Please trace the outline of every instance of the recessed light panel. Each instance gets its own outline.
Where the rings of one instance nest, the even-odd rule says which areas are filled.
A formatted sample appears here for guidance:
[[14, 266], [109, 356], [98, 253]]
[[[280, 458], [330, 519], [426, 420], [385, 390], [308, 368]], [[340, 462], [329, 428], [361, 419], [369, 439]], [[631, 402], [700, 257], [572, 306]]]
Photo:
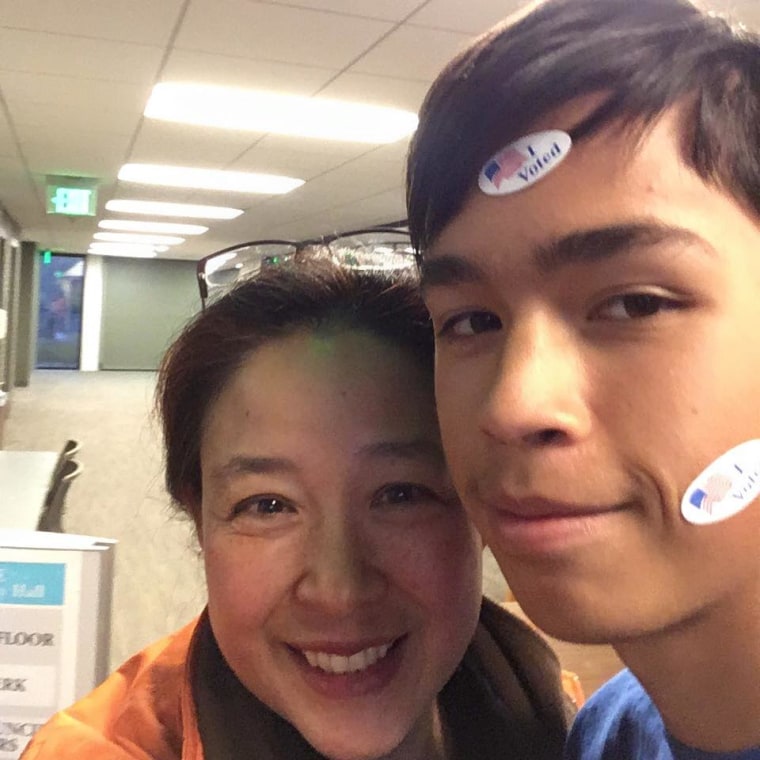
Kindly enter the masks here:
[[199, 235], [207, 232], [209, 228], [205, 226], [189, 224], [160, 222], [153, 222], [129, 220], [101, 220], [98, 225], [101, 229], [117, 231], [147, 233], [189, 235]]
[[105, 243], [91, 243], [87, 252], [96, 255], [110, 255], [126, 257], [143, 258], [151, 258], [156, 257], [157, 253], [155, 248], [147, 245], [129, 244]]
[[151, 245], [178, 245], [185, 242], [184, 238], [174, 236], [154, 235], [147, 235], [127, 233], [105, 232], [96, 232], [93, 236], [94, 240], [121, 243], [133, 243]]
[[149, 164], [125, 164], [118, 173], [119, 180], [151, 185], [237, 192], [269, 194], [284, 194], [304, 184], [304, 180], [277, 175], [207, 169]]
[[148, 118], [220, 128], [266, 132], [295, 136], [364, 143], [390, 143], [412, 134], [418, 125], [417, 115], [410, 111], [374, 105], [315, 97], [306, 97], [269, 92], [200, 84], [168, 82], [155, 85], [144, 112]]
[[206, 219], [233, 219], [244, 213], [241, 209], [226, 207], [206, 205], [150, 201], [118, 199], [113, 199], [106, 203], [105, 208], [110, 211], [143, 215], [180, 217]]

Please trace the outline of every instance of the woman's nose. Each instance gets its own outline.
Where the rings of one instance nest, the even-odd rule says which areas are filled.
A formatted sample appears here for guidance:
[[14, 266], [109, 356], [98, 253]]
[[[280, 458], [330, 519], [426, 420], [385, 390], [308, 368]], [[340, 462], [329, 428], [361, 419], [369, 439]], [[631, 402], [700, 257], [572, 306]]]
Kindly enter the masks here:
[[297, 598], [302, 602], [319, 608], [324, 612], [335, 615], [347, 614], [362, 605], [370, 604], [380, 599], [387, 587], [387, 580], [384, 572], [375, 560], [375, 552], [371, 542], [364, 537], [360, 528], [344, 518], [322, 520], [309, 531], [308, 545], [305, 549], [304, 568], [296, 589]]

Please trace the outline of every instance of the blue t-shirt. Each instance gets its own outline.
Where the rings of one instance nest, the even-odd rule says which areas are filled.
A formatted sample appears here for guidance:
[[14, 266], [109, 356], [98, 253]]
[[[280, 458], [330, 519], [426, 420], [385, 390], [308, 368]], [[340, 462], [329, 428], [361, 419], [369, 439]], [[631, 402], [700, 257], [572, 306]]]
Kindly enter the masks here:
[[640, 683], [627, 668], [614, 677], [599, 689], [580, 710], [571, 728], [565, 751], [565, 760], [760, 760], [760, 747], [736, 752], [722, 753], [705, 752], [684, 745], [668, 735], [659, 713]]

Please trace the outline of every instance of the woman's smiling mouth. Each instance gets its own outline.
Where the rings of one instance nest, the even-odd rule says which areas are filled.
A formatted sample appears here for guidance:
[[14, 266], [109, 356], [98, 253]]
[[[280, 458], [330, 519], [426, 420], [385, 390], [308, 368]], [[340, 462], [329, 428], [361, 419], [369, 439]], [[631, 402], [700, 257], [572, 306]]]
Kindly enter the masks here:
[[318, 651], [303, 650], [302, 653], [311, 666], [332, 674], [338, 674], [353, 673], [363, 671], [385, 657], [394, 642], [390, 642], [382, 645], [365, 648], [349, 656]]
[[408, 638], [408, 634], [400, 637], [360, 648], [343, 645], [309, 645], [309, 649], [291, 646], [290, 650], [295, 655], [305, 682], [316, 692], [325, 697], [333, 699], [350, 699], [380, 692], [395, 678], [403, 659], [404, 644]]

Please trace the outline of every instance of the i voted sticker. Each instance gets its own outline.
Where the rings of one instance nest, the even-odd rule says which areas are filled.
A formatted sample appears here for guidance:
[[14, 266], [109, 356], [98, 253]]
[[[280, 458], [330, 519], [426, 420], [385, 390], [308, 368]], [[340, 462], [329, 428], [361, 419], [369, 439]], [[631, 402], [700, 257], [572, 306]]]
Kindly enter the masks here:
[[687, 489], [681, 504], [681, 513], [688, 522], [697, 525], [704, 525], [716, 523], [731, 517], [749, 506], [760, 494], [760, 440], [754, 439], [741, 444], [721, 456], [709, 465], [692, 483]]
[[560, 130], [548, 130], [527, 135], [511, 143], [488, 160], [480, 172], [478, 182], [480, 189], [488, 195], [502, 195], [514, 193], [530, 186], [544, 177], [558, 166], [570, 152], [572, 145], [572, 140], [569, 134]]

